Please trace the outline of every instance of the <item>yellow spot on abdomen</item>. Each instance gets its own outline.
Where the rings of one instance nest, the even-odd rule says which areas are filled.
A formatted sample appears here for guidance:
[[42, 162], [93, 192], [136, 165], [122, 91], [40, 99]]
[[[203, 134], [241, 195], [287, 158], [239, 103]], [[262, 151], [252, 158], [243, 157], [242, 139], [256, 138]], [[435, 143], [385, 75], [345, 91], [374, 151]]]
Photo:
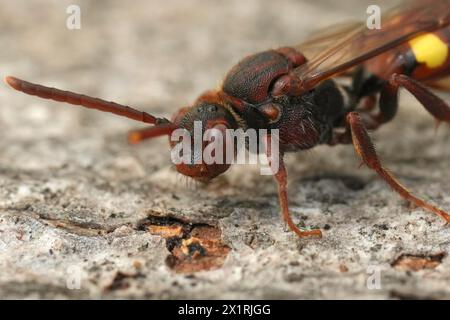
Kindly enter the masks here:
[[446, 61], [449, 54], [449, 49], [447, 44], [437, 36], [435, 34], [429, 33], [417, 37], [409, 41], [411, 47], [417, 61], [417, 62], [426, 64], [428, 68], [437, 68], [443, 65]]

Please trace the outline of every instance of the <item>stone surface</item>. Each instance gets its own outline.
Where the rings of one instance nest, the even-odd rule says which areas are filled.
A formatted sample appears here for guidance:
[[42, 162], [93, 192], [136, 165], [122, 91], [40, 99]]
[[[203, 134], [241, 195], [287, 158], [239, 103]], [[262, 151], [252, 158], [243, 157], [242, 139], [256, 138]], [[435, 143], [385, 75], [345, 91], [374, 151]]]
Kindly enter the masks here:
[[[285, 232], [279, 215], [275, 183], [252, 166], [237, 166], [208, 185], [196, 185], [179, 176], [172, 168], [165, 138], [133, 146], [126, 144], [126, 133], [141, 124], [110, 115], [21, 95], [2, 85], [0, 91], [0, 298], [356, 298], [450, 298], [450, 258], [450, 229], [437, 217], [418, 209], [411, 208], [366, 168], [357, 169], [359, 162], [350, 146], [320, 147], [310, 152], [288, 155], [290, 208], [295, 219], [324, 229], [322, 240], [299, 240], [292, 232]], [[0, 72], [2, 77], [8, 74], [136, 106], [159, 116], [167, 116], [191, 102], [204, 90], [215, 87], [231, 66], [247, 54], [268, 48], [300, 42], [310, 31], [350, 17], [364, 18], [367, 3], [363, 1], [239, 1], [137, 1], [125, 6], [122, 1], [97, 2], [79, 1], [19, 1], [5, 0], [0, 8]], [[411, 190], [450, 211], [450, 132], [444, 125], [435, 136], [433, 119], [408, 95], [404, 94], [398, 118], [373, 134], [385, 163]], [[74, 2], [82, 7], [82, 30], [72, 31], [65, 28], [66, 7]], [[206, 258], [199, 243], [210, 245]], [[379, 290], [373, 276], [380, 274]], [[182, 261], [185, 254], [192, 255], [192, 260]]]

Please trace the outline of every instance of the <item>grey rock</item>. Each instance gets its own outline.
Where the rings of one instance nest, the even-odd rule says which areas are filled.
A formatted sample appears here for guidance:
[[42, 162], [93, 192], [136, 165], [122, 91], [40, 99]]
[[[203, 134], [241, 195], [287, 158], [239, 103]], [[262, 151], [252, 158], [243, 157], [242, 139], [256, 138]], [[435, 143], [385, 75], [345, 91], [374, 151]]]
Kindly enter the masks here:
[[[312, 152], [288, 155], [289, 187], [292, 214], [295, 221], [324, 228], [322, 240], [302, 240], [285, 230], [279, 215], [275, 185], [269, 176], [260, 176], [256, 166], [237, 166], [208, 185], [190, 185], [172, 169], [167, 141], [159, 139], [130, 147], [126, 142], [126, 132], [142, 125], [114, 116], [25, 96], [1, 86], [0, 94], [0, 298], [164, 298], [345, 298], [450, 298], [450, 261], [447, 255], [450, 249], [450, 229], [437, 217], [418, 209], [412, 209], [366, 168], [358, 169], [359, 161], [350, 146], [318, 147]], [[96, 2], [79, 1], [82, 12], [82, 30], [69, 31], [65, 26], [67, 2], [5, 0], [0, 11], [0, 70], [2, 76], [11, 74], [48, 85], [81, 92], [138, 107], [159, 116], [168, 116], [191, 102], [204, 90], [216, 87], [229, 68], [246, 54], [273, 47], [298, 43], [312, 30], [349, 17], [364, 17], [368, 1], [255, 1], [137, 1], [125, 6], [122, 1]], [[434, 135], [434, 121], [411, 96], [404, 94], [398, 118], [373, 134], [383, 161], [413, 192], [450, 211], [450, 131], [445, 125]], [[222, 242], [231, 249], [222, 266], [212, 270], [180, 274], [170, 268], [170, 242], [138, 225], [149, 216], [177, 218], [176, 226], [206, 225], [220, 229]], [[396, 262], [403, 254], [425, 259], [443, 253], [442, 257], [433, 267], [412, 271], [397, 266]], [[374, 273], [380, 275], [380, 288], [371, 287]]]

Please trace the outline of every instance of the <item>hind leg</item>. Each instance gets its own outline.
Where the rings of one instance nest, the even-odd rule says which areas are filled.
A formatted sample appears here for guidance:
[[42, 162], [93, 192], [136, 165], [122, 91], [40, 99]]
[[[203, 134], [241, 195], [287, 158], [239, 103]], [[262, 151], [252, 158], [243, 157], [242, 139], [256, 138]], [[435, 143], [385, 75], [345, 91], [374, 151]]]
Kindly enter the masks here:
[[395, 177], [388, 171], [384, 167], [379, 159], [374, 146], [363, 122], [359, 114], [355, 112], [352, 112], [347, 115], [346, 120], [354, 147], [364, 164], [365, 164], [371, 169], [378, 173], [378, 174], [384, 181], [390, 185], [392, 189], [398, 193], [401, 197], [417, 206], [429, 211], [441, 217], [448, 222], [450, 222], [450, 215], [444, 211], [434, 206], [415, 196], [397, 181]]
[[422, 105], [436, 120], [438, 126], [442, 121], [450, 124], [450, 107], [447, 102], [446, 102], [431, 91], [428, 88], [418, 81], [402, 74], [393, 74], [388, 82], [386, 83], [381, 92], [380, 99], [380, 113], [375, 118], [378, 123], [384, 123], [391, 120], [395, 115], [398, 105], [398, 92], [399, 88], [404, 88], [414, 96]]
[[366, 128], [370, 130], [376, 129], [381, 125], [390, 121], [395, 117], [398, 109], [398, 92], [400, 88], [404, 88], [413, 95], [432, 116], [436, 119], [437, 124], [436, 128], [443, 121], [450, 124], [450, 107], [448, 103], [433, 93], [433, 92], [420, 82], [403, 74], [393, 74], [390, 79], [381, 85], [379, 100], [379, 112], [375, 114], [370, 113], [371, 109], [361, 108], [358, 110], [365, 123]]

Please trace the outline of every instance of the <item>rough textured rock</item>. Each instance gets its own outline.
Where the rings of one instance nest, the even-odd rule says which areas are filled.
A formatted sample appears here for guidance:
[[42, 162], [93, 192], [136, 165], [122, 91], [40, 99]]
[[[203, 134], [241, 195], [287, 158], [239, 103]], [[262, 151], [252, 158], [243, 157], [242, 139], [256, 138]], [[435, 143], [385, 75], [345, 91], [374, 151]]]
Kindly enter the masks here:
[[[450, 298], [450, 229], [437, 217], [409, 206], [366, 168], [357, 169], [359, 162], [351, 147], [320, 147], [311, 152], [288, 156], [291, 208], [295, 220], [321, 227], [325, 233], [322, 240], [299, 240], [293, 233], [284, 231], [278, 212], [276, 188], [270, 177], [259, 175], [258, 168], [238, 166], [206, 186], [189, 184], [171, 168], [166, 140], [160, 139], [131, 147], [126, 142], [126, 132], [141, 124], [110, 115], [28, 97], [0, 86], [0, 298], [348, 298]], [[231, 66], [248, 53], [298, 42], [311, 30], [348, 17], [364, 17], [367, 4], [362, 1], [239, 1], [136, 1], [126, 6], [120, 1], [99, 2], [77, 1], [2, 1], [0, 12], [0, 75], [12, 74], [43, 83], [82, 92], [139, 107], [157, 115], [165, 116], [188, 104], [203, 90], [216, 86]], [[450, 211], [450, 131], [445, 125], [434, 135], [434, 122], [409, 95], [404, 95], [398, 118], [373, 134], [385, 163], [411, 190]], [[66, 6], [78, 2], [82, 10], [82, 30], [70, 31], [65, 28]], [[378, 290], [375, 277], [379, 274], [381, 282]]]

